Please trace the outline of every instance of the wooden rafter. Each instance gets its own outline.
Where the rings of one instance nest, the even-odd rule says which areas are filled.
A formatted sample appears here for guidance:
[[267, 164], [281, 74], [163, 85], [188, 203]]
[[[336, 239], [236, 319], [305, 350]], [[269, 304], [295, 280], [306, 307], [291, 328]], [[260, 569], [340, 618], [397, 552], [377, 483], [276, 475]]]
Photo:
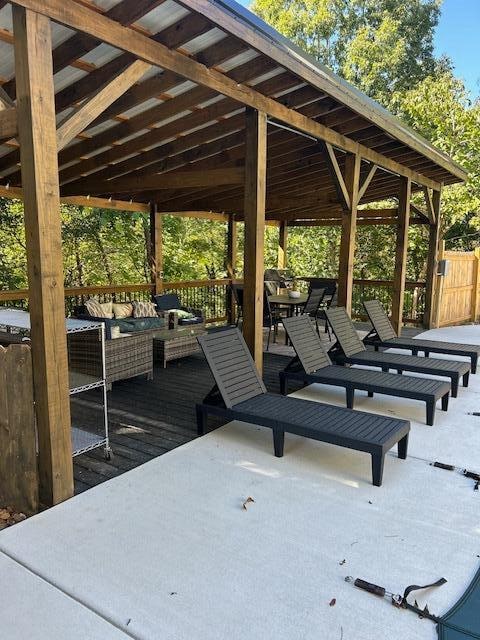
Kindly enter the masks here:
[[[83, 184], [79, 192], [83, 194], [86, 187], [88, 193], [130, 193], [146, 191], [155, 191], [161, 189], [180, 189], [216, 185], [244, 184], [244, 168], [226, 168], [207, 171], [186, 171], [152, 175], [138, 178], [134, 176], [114, 180], [101, 184], [94, 181], [90, 186]], [[74, 185], [69, 190], [69, 195], [79, 194]]]
[[152, 66], [142, 61], [137, 60], [109, 82], [76, 111], [73, 115], [69, 116], [65, 121], [58, 126], [57, 131], [57, 146], [59, 152], [92, 122], [93, 122], [100, 113], [117, 98], [125, 92], [149, 70]]
[[419, 184], [433, 188], [439, 188], [437, 182], [400, 164], [390, 160], [336, 132], [304, 116], [272, 99], [258, 93], [255, 89], [239, 84], [220, 72], [208, 68], [167, 47], [104, 16], [95, 14], [90, 10], [75, 3], [66, 4], [61, 0], [14, 0], [17, 4], [46, 15], [65, 25], [98, 38], [107, 43], [130, 53], [151, 64], [179, 73], [187, 79], [217, 91], [246, 105], [262, 111], [268, 115], [317, 138], [321, 139], [346, 151], [361, 155], [365, 159], [400, 175], [408, 177]]

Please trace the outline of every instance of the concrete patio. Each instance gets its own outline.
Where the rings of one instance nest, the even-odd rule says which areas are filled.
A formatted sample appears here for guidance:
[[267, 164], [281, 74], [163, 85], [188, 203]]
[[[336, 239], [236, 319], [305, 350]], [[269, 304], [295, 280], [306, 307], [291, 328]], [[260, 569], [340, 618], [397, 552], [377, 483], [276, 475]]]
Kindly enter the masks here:
[[[474, 375], [469, 387], [452, 400], [447, 414], [438, 410], [435, 427], [425, 426], [422, 403], [381, 397], [370, 399], [359, 394], [357, 408], [411, 419], [412, 423], [409, 457], [405, 462], [389, 454], [382, 488], [370, 485], [370, 460], [366, 455], [291, 436], [287, 438], [284, 459], [273, 458], [270, 430], [233, 422], [1, 533], [0, 558], [4, 575], [2, 601], [7, 611], [1, 638], [66, 638], [210, 639], [222, 638], [396, 640], [435, 639], [435, 625], [345, 583], [345, 576], [361, 577], [400, 592], [410, 583], [427, 583], [444, 576], [449, 581], [441, 588], [422, 593], [418, 603], [441, 615], [461, 596], [478, 567], [480, 550], [479, 492], [474, 492], [474, 483], [460, 474], [434, 468], [428, 463], [438, 460], [479, 471], [480, 417], [471, 414], [480, 410], [480, 378]], [[468, 326], [430, 331], [423, 335], [439, 339], [480, 343], [480, 326]], [[301, 397], [343, 405], [343, 394], [334, 388], [311, 386], [295, 394]], [[25, 602], [36, 600], [30, 617], [24, 615]], [[245, 511], [241, 505], [249, 496], [254, 498]]]

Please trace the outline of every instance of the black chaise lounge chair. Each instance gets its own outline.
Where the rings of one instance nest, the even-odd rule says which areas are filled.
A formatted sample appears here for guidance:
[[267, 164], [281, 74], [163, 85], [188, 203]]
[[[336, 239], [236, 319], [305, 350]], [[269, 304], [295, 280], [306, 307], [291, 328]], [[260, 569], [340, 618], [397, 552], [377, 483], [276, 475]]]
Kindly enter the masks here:
[[455, 356], [462, 356], [469, 357], [471, 361], [471, 371], [474, 375], [477, 370], [477, 365], [480, 352], [480, 345], [463, 344], [404, 337], [397, 335], [380, 301], [376, 300], [370, 300], [363, 303], [369, 319], [373, 328], [363, 341], [367, 344], [373, 344], [377, 351], [379, 347], [404, 349], [411, 351], [413, 355], [418, 355], [419, 352], [424, 353], [427, 358], [430, 353], [436, 353]]
[[307, 384], [318, 383], [346, 388], [346, 406], [353, 410], [355, 389], [368, 391], [369, 398], [375, 393], [418, 400], [426, 403], [426, 423], [433, 426], [437, 401], [441, 398], [443, 411], [447, 411], [450, 388], [450, 383], [432, 379], [407, 376], [399, 376], [395, 374], [342, 366], [333, 364], [324, 347], [310, 319], [304, 315], [284, 319], [283, 323], [296, 355], [279, 375], [281, 393], [285, 395], [288, 391], [288, 380], [297, 380]]
[[463, 362], [389, 353], [383, 352], [368, 351], [355, 330], [352, 321], [343, 307], [338, 307], [326, 310], [327, 319], [336, 337], [337, 343], [328, 351], [333, 360], [341, 364], [355, 364], [381, 368], [385, 373], [392, 369], [401, 374], [405, 371], [451, 378], [451, 393], [453, 397], [457, 397], [460, 377], [463, 377], [463, 386], [468, 387], [470, 368], [470, 363]]
[[201, 404], [196, 406], [198, 434], [203, 435], [209, 413], [231, 420], [237, 420], [267, 427], [272, 429], [275, 457], [283, 456], [285, 431], [294, 434], [352, 449], [369, 453], [372, 459], [373, 485], [380, 486], [382, 482], [384, 459], [387, 451], [397, 444], [399, 458], [406, 458], [410, 425], [408, 421], [345, 409], [315, 402], [268, 393], [242, 336], [237, 328], [229, 328], [197, 337], [215, 379], [216, 385]]

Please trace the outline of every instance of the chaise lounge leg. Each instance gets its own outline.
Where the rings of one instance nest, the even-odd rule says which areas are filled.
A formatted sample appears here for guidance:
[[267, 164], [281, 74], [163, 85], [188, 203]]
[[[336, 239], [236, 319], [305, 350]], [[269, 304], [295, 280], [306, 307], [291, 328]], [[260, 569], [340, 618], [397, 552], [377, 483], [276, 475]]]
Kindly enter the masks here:
[[451, 394], [453, 398], [456, 398], [458, 394], [459, 378], [457, 374], [456, 376], [452, 377], [451, 382]]
[[280, 392], [283, 396], [287, 394], [287, 389], [288, 383], [285, 374], [282, 372], [279, 373], [280, 388]]
[[449, 397], [449, 393], [446, 393], [441, 399], [441, 406], [443, 411], [447, 411], [448, 409]]
[[197, 429], [197, 433], [199, 436], [204, 435], [205, 431], [206, 424], [207, 418], [206, 413], [201, 405], [196, 405], [196, 411]]
[[469, 378], [470, 372], [468, 372], [463, 375], [463, 387], [468, 387], [469, 382]]
[[426, 421], [427, 425], [432, 426], [433, 426], [434, 422], [436, 403], [435, 400], [430, 400], [426, 402]]
[[475, 355], [471, 357], [471, 372], [472, 374], [476, 374], [477, 373], [477, 369], [478, 357], [479, 356]]
[[368, 391], [367, 393], [369, 398], [373, 398], [374, 396], [374, 392], [372, 391]]
[[378, 486], [382, 485], [385, 454], [372, 454], [372, 477], [373, 485]]
[[276, 457], [283, 457], [284, 451], [284, 440], [285, 434], [284, 430], [274, 428], [273, 430], [274, 453]]
[[346, 404], [347, 408], [352, 409], [354, 408], [354, 395], [355, 391], [354, 388], [350, 387], [346, 387]]
[[408, 434], [405, 436], [400, 440], [399, 441], [397, 446], [398, 450], [398, 457], [401, 459], [407, 459], [408, 443], [409, 436]]

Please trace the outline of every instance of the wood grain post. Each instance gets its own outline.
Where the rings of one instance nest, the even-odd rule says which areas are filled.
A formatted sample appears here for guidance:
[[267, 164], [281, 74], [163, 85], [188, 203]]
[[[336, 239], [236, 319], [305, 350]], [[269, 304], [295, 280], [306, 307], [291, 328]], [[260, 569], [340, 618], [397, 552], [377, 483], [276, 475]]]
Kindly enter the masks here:
[[157, 204], [151, 201], [150, 206], [150, 246], [149, 257], [151, 277], [151, 281], [153, 285], [155, 294], [161, 294], [163, 286], [163, 243], [162, 239], [163, 231], [163, 217], [158, 211]]
[[277, 263], [278, 269], [285, 269], [287, 264], [287, 254], [288, 232], [288, 226], [286, 221], [280, 221], [279, 228], [278, 258]]
[[54, 95], [50, 19], [13, 4], [13, 17], [18, 119], [22, 182], [23, 186], [31, 327], [32, 354], [38, 437], [40, 500], [44, 505], [52, 505], [73, 496], [73, 473], [67, 351], [65, 319], [62, 247]]
[[0, 449], [1, 453], [0, 472], [0, 505], [12, 505], [16, 510], [29, 514], [37, 512], [39, 505], [37, 456], [31, 351], [29, 345], [15, 344], [6, 349], [0, 346]]
[[[237, 224], [232, 213], [228, 216], [227, 229], [227, 249], [226, 264], [227, 278], [233, 281], [235, 279], [237, 258]], [[228, 322], [231, 324], [235, 322], [235, 302], [231, 286], [229, 285], [227, 295], [227, 314]]]
[[361, 157], [357, 154], [347, 154], [345, 164], [345, 184], [348, 195], [349, 203], [348, 209], [345, 206], [342, 214], [342, 224], [338, 275], [338, 305], [345, 307], [348, 314], [351, 314], [352, 304], [353, 280], [353, 269], [354, 265], [356, 226]]
[[246, 115], [245, 179], [244, 211], [245, 229], [244, 262], [244, 283], [243, 334], [260, 373], [263, 365], [263, 305], [264, 279], [264, 239], [265, 217], [266, 175], [266, 160], [267, 144], [266, 140], [267, 124], [265, 113], [247, 108]]
[[440, 238], [441, 218], [440, 204], [441, 198], [441, 191], [434, 190], [432, 198], [432, 206], [435, 217], [435, 219], [429, 226], [428, 254], [427, 259], [425, 305], [423, 325], [427, 329], [435, 327], [435, 300], [437, 294], [435, 290], [437, 278], [436, 274], [437, 270], [439, 247]]
[[472, 314], [471, 321], [476, 323], [479, 315], [480, 293], [480, 248], [474, 248], [474, 278], [472, 296]]
[[400, 176], [400, 185], [398, 201], [398, 216], [394, 275], [393, 280], [392, 303], [392, 313], [391, 318], [392, 324], [397, 334], [400, 334], [403, 322], [403, 312], [408, 244], [408, 237], [410, 213], [411, 185], [411, 179]]

